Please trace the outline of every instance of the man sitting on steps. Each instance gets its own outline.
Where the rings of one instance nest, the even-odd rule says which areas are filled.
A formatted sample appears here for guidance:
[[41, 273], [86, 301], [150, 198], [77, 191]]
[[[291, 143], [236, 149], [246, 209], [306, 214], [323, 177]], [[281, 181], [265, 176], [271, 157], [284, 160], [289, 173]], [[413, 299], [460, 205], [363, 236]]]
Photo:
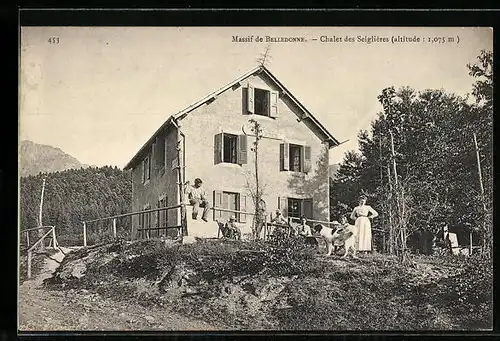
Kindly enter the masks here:
[[197, 220], [198, 210], [200, 206], [204, 208], [202, 216], [202, 220], [208, 223], [208, 213], [210, 209], [210, 203], [208, 202], [205, 189], [202, 186], [202, 181], [200, 178], [196, 178], [193, 186], [188, 186], [186, 190], [186, 194], [188, 194], [189, 201], [192, 206], [193, 204], [192, 219]]

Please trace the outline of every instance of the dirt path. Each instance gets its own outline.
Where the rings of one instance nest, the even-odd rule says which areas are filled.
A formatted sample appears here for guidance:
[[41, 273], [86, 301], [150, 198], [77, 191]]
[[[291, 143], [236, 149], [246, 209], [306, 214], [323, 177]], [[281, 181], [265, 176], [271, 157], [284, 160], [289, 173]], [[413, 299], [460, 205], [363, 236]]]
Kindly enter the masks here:
[[44, 289], [42, 285], [44, 279], [50, 277], [52, 272], [58, 267], [59, 263], [70, 250], [62, 247], [62, 250], [48, 259], [42, 271], [37, 277], [22, 284], [19, 289], [19, 331], [94, 330], [176, 330], [180, 331], [193, 330], [224, 330], [224, 327], [211, 325], [202, 321], [191, 319], [164, 308], [155, 307], [147, 308], [139, 305], [117, 302], [83, 290], [71, 293]]

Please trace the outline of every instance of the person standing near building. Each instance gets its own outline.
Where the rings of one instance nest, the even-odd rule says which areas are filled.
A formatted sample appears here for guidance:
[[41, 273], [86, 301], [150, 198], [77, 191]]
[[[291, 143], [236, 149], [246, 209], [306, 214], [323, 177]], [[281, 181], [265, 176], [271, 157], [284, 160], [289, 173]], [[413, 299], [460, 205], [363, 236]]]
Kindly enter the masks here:
[[354, 208], [351, 214], [350, 218], [355, 221], [355, 225], [357, 229], [358, 233], [357, 251], [364, 253], [368, 253], [372, 251], [372, 232], [370, 219], [372, 219], [378, 216], [378, 214], [370, 205], [366, 205], [367, 197], [363, 195], [359, 199], [359, 205]]
[[196, 178], [193, 186], [188, 186], [186, 192], [187, 192], [190, 204], [193, 205], [192, 219], [196, 220], [197, 219], [199, 207], [203, 208], [202, 220], [208, 223], [208, 214], [211, 207], [207, 197], [205, 189], [202, 186], [203, 181], [199, 178]]

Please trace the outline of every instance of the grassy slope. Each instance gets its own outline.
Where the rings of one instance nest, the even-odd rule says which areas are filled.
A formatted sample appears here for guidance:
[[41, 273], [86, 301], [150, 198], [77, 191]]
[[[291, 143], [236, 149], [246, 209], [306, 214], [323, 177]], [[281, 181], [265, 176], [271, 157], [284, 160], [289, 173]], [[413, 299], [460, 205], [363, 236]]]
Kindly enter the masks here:
[[315, 250], [304, 249], [297, 245], [288, 245], [289, 249], [275, 248], [266, 244], [208, 242], [191, 245], [166, 245], [160, 241], [151, 240], [129, 244], [124, 242], [102, 245], [92, 249], [78, 251], [67, 256], [62, 265], [48, 284], [54, 288], [77, 289], [84, 288], [115, 299], [126, 301], [134, 300], [143, 305], [170, 306], [181, 312], [210, 321], [230, 323], [235, 329], [324, 330], [446, 330], [490, 328], [492, 299], [487, 293], [491, 291], [492, 272], [475, 270], [483, 268], [473, 264], [466, 266], [462, 260], [425, 257], [414, 258], [416, 266], [404, 268], [394, 259], [378, 256], [357, 260], [341, 260], [316, 254]]

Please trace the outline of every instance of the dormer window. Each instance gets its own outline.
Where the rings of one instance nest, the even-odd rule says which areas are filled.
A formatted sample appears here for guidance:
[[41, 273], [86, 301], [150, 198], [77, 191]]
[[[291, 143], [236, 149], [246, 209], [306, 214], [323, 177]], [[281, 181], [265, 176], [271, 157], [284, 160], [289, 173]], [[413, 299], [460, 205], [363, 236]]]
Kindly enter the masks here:
[[276, 118], [278, 115], [278, 91], [264, 89], [255, 87], [249, 84], [247, 91], [247, 109], [248, 113]]

